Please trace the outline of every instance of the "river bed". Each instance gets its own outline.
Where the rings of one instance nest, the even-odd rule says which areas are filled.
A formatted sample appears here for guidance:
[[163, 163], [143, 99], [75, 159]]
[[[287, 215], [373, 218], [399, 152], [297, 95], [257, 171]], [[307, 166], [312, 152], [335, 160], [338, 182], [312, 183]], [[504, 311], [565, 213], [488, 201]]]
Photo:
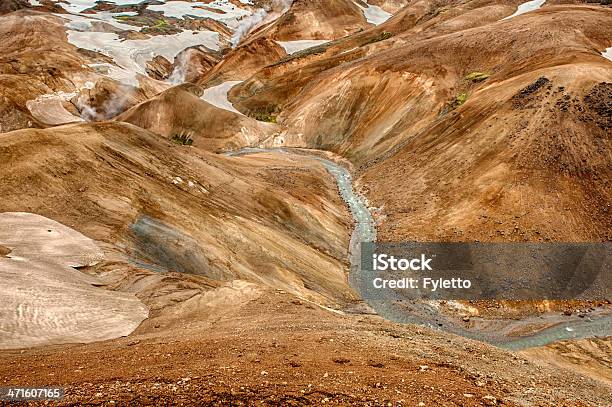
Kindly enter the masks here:
[[[528, 317], [520, 320], [488, 320], [475, 318], [474, 329], [467, 329], [450, 316], [441, 312], [435, 301], [415, 301], [408, 304], [395, 304], [364, 300], [380, 316], [393, 322], [425, 325], [433, 329], [442, 330], [509, 349], [516, 350], [540, 346], [563, 340], [612, 336], [612, 314], [600, 310], [582, 319], [576, 315], [570, 317], [554, 313]], [[357, 282], [360, 278], [360, 246], [362, 242], [376, 242], [376, 229], [375, 222], [364, 197], [355, 192], [351, 173], [340, 164], [304, 150], [295, 150], [284, 148], [244, 148], [225, 154], [233, 157], [262, 153], [297, 154], [319, 161], [335, 179], [341, 196], [348, 206], [354, 221], [354, 229], [351, 237], [350, 250], [350, 269], [349, 280], [352, 287], [361, 295]], [[537, 327], [523, 336], [517, 336], [512, 333], [531, 327]]]

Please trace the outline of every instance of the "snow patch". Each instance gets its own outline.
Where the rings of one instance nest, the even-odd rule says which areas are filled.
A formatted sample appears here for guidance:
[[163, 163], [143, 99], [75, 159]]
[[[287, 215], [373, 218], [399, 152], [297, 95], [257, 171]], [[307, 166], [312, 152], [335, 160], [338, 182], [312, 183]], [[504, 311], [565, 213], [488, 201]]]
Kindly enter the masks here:
[[372, 5], [366, 3], [369, 7], [363, 7], [360, 3], [354, 2], [363, 12], [367, 22], [375, 25], [379, 25], [387, 21], [392, 15], [384, 10], [378, 6]]
[[236, 109], [234, 107], [228, 99], [228, 94], [231, 89], [238, 84], [242, 83], [242, 81], [228, 81], [219, 85], [211, 87], [206, 89], [201, 97], [205, 101], [219, 108], [235, 113], [242, 115], [244, 115]]
[[610, 47], [603, 51], [601, 55], [605, 58], [611, 61], [612, 61], [612, 47]]
[[14, 349], [64, 343], [86, 343], [126, 336], [133, 332], [148, 315], [148, 308], [132, 293], [109, 290], [97, 287], [104, 282], [96, 278], [73, 268], [97, 264], [104, 259], [104, 254], [93, 241], [75, 230], [53, 220], [31, 213], [0, 213], [0, 243], [12, 250], [10, 258], [0, 258], [0, 314], [2, 318], [2, 328], [0, 332], [0, 349]]
[[502, 21], [505, 20], [521, 15], [534, 10], [538, 9], [543, 6], [546, 1], [547, 0], [533, 0], [524, 3], [518, 6], [517, 11], [513, 14], [509, 16], [502, 19]]
[[83, 121], [83, 119], [74, 115], [64, 108], [62, 102], [67, 102], [77, 96], [76, 92], [67, 93], [62, 91], [41, 95], [33, 100], [29, 100], [26, 102], [26, 106], [34, 118], [46, 124], [53, 125], [58, 125]]
[[107, 69], [106, 73], [100, 72], [122, 83], [133, 86], [138, 86], [137, 73], [146, 76], [146, 63], [159, 54], [171, 62], [181, 51], [192, 46], [202, 45], [214, 50], [219, 50], [219, 34], [212, 31], [184, 31], [173, 35], [159, 36], [154, 36], [147, 39], [137, 40], [121, 40], [116, 33], [87, 32], [68, 30], [68, 42], [77, 47], [101, 53], [113, 59], [117, 67], [107, 64], [98, 64], [91, 66], [100, 70]]
[[[68, 0], [63, 2], [53, 1], [58, 4], [68, 12], [79, 13], [84, 11], [95, 6], [98, 0]], [[118, 5], [123, 5], [138, 4], [143, 2], [145, 0], [111, 0], [108, 2]]]
[[65, 25], [68, 29], [78, 31], [93, 31], [93, 22], [101, 22], [106, 23], [120, 30], [133, 31], [140, 31], [142, 28], [121, 23], [116, 20], [114, 16], [130, 15], [130, 13], [113, 13], [103, 12], [89, 15], [71, 14], [53, 14], [56, 16], [64, 19], [69, 20]]
[[292, 54], [306, 49], [324, 44], [330, 41], [328, 40], [298, 40], [294, 41], [277, 41], [278, 44], [283, 47], [288, 54]]
[[[224, 23], [229, 26], [236, 26], [239, 19], [252, 14], [247, 10], [242, 9], [232, 4], [227, 0], [216, 0], [210, 3], [178, 1], [173, 1], [155, 5], [149, 5], [146, 7], [150, 10], [163, 12], [164, 16], [182, 19], [186, 16], [191, 16], [205, 18], [209, 18]], [[219, 10], [218, 13], [209, 9]]]

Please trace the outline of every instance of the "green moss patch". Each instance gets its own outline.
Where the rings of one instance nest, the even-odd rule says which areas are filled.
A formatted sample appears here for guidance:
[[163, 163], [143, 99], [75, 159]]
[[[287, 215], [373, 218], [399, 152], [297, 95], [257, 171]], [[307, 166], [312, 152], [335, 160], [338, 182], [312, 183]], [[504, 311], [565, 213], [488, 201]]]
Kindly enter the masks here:
[[481, 72], [472, 72], [464, 77], [466, 78], [464, 79], [474, 82], [481, 82], [489, 78], [490, 76], [489, 74]]

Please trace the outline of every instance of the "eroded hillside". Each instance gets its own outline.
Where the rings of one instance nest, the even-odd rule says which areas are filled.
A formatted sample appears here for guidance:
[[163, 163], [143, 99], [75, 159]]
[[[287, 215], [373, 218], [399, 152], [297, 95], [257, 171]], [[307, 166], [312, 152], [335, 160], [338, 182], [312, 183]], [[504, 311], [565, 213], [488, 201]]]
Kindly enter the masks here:
[[[591, 302], [440, 302], [408, 304], [406, 313], [427, 308], [429, 326], [399, 324], [379, 318], [350, 285], [351, 250], [357, 247], [362, 209], [378, 241], [543, 242], [610, 242], [612, 231], [612, 60], [612, 9], [603, 2], [563, 1], [405, 0], [140, 2], [0, 1], [0, 249], [0, 272], [11, 299], [0, 307], [0, 331], [12, 333], [0, 346], [1, 385], [60, 385], [68, 388], [64, 405], [115, 403], [355, 404], [380, 405], [610, 405], [609, 331], [605, 327], [581, 340], [554, 340], [570, 336], [574, 326], [610, 319], [610, 298]], [[464, 330], [510, 332], [509, 341], [552, 331], [545, 346], [514, 352], [452, 334]], [[95, 261], [65, 261], [83, 253], [96, 253]]]

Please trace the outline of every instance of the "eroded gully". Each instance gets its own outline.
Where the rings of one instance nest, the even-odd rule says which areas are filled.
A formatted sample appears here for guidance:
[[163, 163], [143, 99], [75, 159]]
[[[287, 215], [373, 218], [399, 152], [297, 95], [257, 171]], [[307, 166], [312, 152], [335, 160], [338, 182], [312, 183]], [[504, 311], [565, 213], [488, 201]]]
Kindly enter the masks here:
[[[475, 318], [474, 329], [467, 329], [447, 315], [440, 312], [435, 301], [416, 301], [410, 304], [408, 312], [405, 307], [400, 310], [396, 305], [364, 299], [366, 303], [382, 317], [393, 322], [421, 324], [434, 329], [442, 330], [509, 349], [516, 350], [545, 345], [556, 341], [612, 335], [612, 314], [597, 311], [587, 318], [569, 317], [556, 314], [548, 314], [526, 318], [521, 320], [482, 320]], [[346, 168], [339, 164], [303, 149], [297, 150], [285, 148], [254, 148], [250, 147], [226, 153], [226, 155], [235, 157], [263, 153], [292, 154], [300, 155], [319, 161], [335, 179], [340, 195], [347, 205], [354, 220], [354, 228], [350, 243], [350, 270], [349, 279], [352, 287], [361, 295], [357, 282], [360, 278], [360, 243], [376, 241], [376, 228], [374, 219], [364, 198], [355, 192], [351, 174]], [[540, 326], [544, 328], [525, 336], [513, 336], [512, 332], [531, 326]]]

